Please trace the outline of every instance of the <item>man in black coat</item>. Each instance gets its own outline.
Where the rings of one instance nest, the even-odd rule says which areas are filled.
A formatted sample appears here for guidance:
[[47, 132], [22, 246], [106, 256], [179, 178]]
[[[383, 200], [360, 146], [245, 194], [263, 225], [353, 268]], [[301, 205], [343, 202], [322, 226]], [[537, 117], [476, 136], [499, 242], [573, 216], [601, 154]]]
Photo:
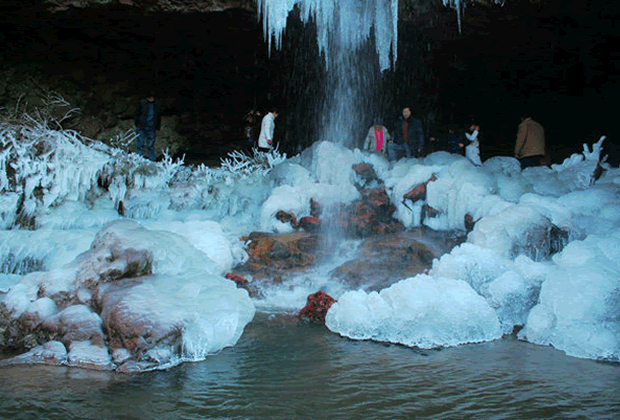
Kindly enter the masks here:
[[155, 142], [156, 132], [161, 126], [161, 111], [159, 105], [156, 101], [154, 92], [150, 92], [148, 96], [141, 100], [134, 116], [134, 120], [137, 134], [137, 153], [144, 158], [144, 145], [146, 144], [148, 155], [148, 159], [152, 161], [156, 161], [156, 156], [154, 146]]
[[403, 107], [402, 115], [394, 130], [393, 141], [388, 142], [388, 157], [390, 161], [396, 160], [397, 151], [404, 150], [407, 158], [412, 155], [417, 158], [421, 156], [424, 146], [424, 135], [421, 121], [412, 117], [411, 111], [409, 107]]

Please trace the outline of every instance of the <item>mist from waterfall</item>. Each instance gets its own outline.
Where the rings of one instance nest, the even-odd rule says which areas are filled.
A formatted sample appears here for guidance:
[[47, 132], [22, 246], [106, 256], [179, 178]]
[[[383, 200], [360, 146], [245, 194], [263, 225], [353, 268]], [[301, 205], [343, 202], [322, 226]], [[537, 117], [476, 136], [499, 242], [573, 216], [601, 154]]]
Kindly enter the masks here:
[[319, 50], [325, 62], [327, 73], [324, 100], [316, 109], [320, 114], [319, 140], [326, 140], [349, 147], [355, 147], [360, 140], [360, 135], [367, 127], [359, 126], [380, 112], [380, 106], [376, 98], [380, 88], [381, 72], [393, 66], [397, 58], [397, 22], [398, 0], [257, 0], [269, 51], [272, 47], [281, 48], [283, 35], [289, 14], [294, 8], [298, 9], [302, 22], [307, 23], [312, 19], [316, 24]]

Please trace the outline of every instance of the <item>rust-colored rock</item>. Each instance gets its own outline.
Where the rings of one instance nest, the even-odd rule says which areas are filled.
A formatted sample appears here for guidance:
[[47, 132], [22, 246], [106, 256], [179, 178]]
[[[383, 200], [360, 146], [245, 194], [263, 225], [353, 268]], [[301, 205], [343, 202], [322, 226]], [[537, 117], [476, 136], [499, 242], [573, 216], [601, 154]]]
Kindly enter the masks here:
[[298, 316], [303, 319], [313, 322], [325, 324], [325, 317], [329, 308], [337, 301], [323, 291], [320, 291], [308, 296], [306, 306], [299, 312]]
[[389, 207], [390, 203], [389, 197], [384, 187], [379, 188], [369, 189], [364, 189], [359, 192], [362, 194], [363, 200], [371, 204], [376, 207]]
[[305, 231], [311, 233], [318, 233], [321, 228], [321, 222], [318, 217], [308, 216], [304, 216], [299, 221], [299, 226]]
[[238, 275], [231, 273], [227, 273], [224, 278], [228, 279], [233, 280], [239, 288], [244, 288], [249, 283], [248, 280]]
[[425, 203], [422, 208], [422, 220], [426, 219], [427, 218], [432, 218], [437, 217], [440, 213], [440, 211], [436, 209]]
[[290, 221], [291, 226], [296, 229], [299, 227], [299, 224], [296, 217], [293, 213], [282, 211], [284, 210], [279, 210], [276, 214], [275, 216], [277, 220], [281, 221], [283, 223], [289, 223]]
[[426, 181], [418, 185], [408, 192], [403, 195], [403, 200], [411, 200], [412, 204], [420, 200], [426, 200], [427, 187], [428, 183], [435, 181], [437, 179], [434, 174]]
[[246, 279], [236, 274], [232, 273], [227, 273], [224, 278], [231, 280], [235, 282], [238, 288], [244, 289], [248, 292], [250, 297], [259, 297], [263, 294], [252, 284]]
[[352, 168], [358, 176], [363, 182], [364, 184], [368, 184], [378, 179], [375, 171], [374, 170], [373, 166], [367, 163], [362, 163], [358, 164], [352, 165]]
[[392, 217], [395, 207], [391, 204], [385, 188], [382, 187], [373, 189], [365, 189], [360, 191], [362, 195], [362, 200], [354, 202], [345, 207], [344, 212], [344, 229], [347, 236], [362, 238], [371, 236], [397, 232], [403, 229], [403, 225]]
[[449, 251], [456, 245], [463, 241], [465, 237], [449, 238], [442, 234], [425, 227], [419, 227], [411, 230], [388, 235], [373, 237], [366, 239], [359, 248], [355, 259], [349, 261], [332, 271], [331, 276], [349, 284], [354, 288], [363, 288], [367, 290], [380, 290], [402, 279], [414, 276], [425, 272], [431, 268], [433, 259], [437, 258]]
[[305, 232], [295, 232], [286, 234], [269, 236], [258, 236], [249, 243], [246, 249], [249, 255], [249, 259], [242, 269], [247, 270], [253, 274], [263, 278], [270, 277], [287, 272], [303, 270], [312, 266], [315, 262], [317, 258], [316, 252], [318, 251], [318, 239], [315, 235]]

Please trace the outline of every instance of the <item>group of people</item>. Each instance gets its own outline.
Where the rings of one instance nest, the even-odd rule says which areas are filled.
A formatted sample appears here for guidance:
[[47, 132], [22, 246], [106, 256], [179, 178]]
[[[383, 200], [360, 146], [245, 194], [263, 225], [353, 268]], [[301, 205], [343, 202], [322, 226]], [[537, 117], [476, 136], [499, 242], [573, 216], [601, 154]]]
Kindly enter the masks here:
[[[391, 135], [380, 118], [376, 118], [365, 139], [362, 149], [387, 156], [390, 162], [396, 160], [399, 153], [404, 152], [406, 157], [421, 157], [424, 151], [425, 139], [421, 121], [413, 117], [410, 107], [403, 107], [402, 113]], [[155, 146], [156, 131], [160, 129], [162, 110], [155, 98], [155, 93], [151, 92], [140, 101], [134, 116], [137, 136], [137, 153], [142, 157], [146, 146], [148, 160], [156, 161]], [[541, 165], [545, 157], [545, 136], [543, 127], [528, 114], [523, 114], [518, 129], [514, 155], [520, 162], [522, 168]], [[274, 138], [275, 120], [279, 114], [279, 110], [272, 106], [264, 117], [257, 110], [250, 110], [245, 116], [244, 136], [247, 142], [258, 148], [259, 151], [268, 152], [275, 147]], [[463, 154], [475, 165], [481, 165], [479, 136], [480, 127], [473, 123], [462, 136], [457, 135], [453, 129], [449, 130], [448, 149], [450, 153]], [[260, 134], [256, 135], [260, 119]], [[434, 138], [430, 137], [432, 143]]]
[[[146, 157], [151, 161], [156, 161], [155, 143], [156, 137], [156, 133], [161, 127], [162, 108], [160, 104], [156, 99], [155, 92], [151, 91], [144, 98], [140, 100], [134, 115], [134, 119], [136, 136], [136, 153], [144, 158], [146, 148]], [[268, 113], [261, 119], [261, 111], [251, 110], [245, 115], [244, 137], [253, 147], [257, 147], [261, 151], [270, 151], [275, 145], [273, 141], [275, 123], [275, 119], [278, 115], [278, 108], [269, 108]], [[260, 134], [256, 135], [258, 125], [260, 121]]]
[[[380, 118], [376, 118], [365, 139], [362, 149], [385, 155], [390, 162], [396, 160], [398, 153], [403, 152], [407, 158], [412, 157], [421, 157], [424, 151], [425, 139], [421, 121], [413, 117], [409, 107], [403, 107], [402, 116], [397, 123], [391, 136], [388, 129], [383, 125]], [[513, 156], [519, 160], [522, 169], [533, 166], [539, 166], [543, 164], [545, 157], [545, 139], [544, 128], [528, 114], [524, 113], [519, 124]], [[472, 123], [461, 135], [457, 134], [453, 128], [448, 131], [447, 148], [450, 153], [464, 155], [476, 166], [482, 165], [480, 154], [480, 126]], [[436, 143], [435, 137], [429, 138], [431, 144]]]
[[424, 134], [421, 121], [413, 117], [409, 107], [404, 107], [402, 111], [402, 116], [399, 120], [393, 132], [394, 136], [390, 136], [389, 132], [380, 119], [376, 118], [372, 127], [370, 127], [363, 146], [363, 150], [367, 150], [382, 154], [388, 157], [390, 161], [396, 160], [398, 152], [404, 152], [406, 157], [421, 157], [424, 147]]

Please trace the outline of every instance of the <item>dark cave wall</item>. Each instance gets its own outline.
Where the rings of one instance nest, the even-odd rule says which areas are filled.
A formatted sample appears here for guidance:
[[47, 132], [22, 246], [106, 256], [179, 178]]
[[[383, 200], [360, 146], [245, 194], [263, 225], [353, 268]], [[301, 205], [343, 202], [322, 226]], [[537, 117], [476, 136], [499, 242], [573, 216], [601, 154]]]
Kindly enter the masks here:
[[[225, 8], [232, 4], [232, 9], [208, 13], [153, 11], [155, 2], [113, 2], [101, 7], [66, 7], [70, 2], [33, 2], [39, 6], [28, 8], [28, 4], [5, 2], [2, 6], [2, 83], [0, 87], [0, 106], [11, 108], [19, 101], [35, 105], [40, 93], [50, 89], [65, 94], [73, 105], [82, 108], [81, 118], [72, 124], [90, 137], [106, 136], [117, 128], [130, 126], [134, 105], [144, 92], [154, 87], [165, 104], [167, 116], [175, 118], [174, 129], [188, 142], [184, 147], [199, 155], [222, 155], [240, 141], [243, 115], [251, 108], [276, 103], [283, 110], [275, 128], [286, 152], [295, 153], [315, 140], [318, 121], [317, 110], [326, 76], [317, 48], [312, 24], [302, 25], [292, 12], [285, 35], [283, 49], [268, 54], [254, 2], [195, 2], [187, 1], [169, 2], [181, 6]], [[376, 105], [389, 126], [397, 119], [402, 105], [410, 105], [423, 122], [428, 135], [442, 136], [449, 124], [462, 127], [474, 118], [483, 128], [483, 155], [510, 154], [521, 109], [528, 106], [545, 126], [557, 161], [580, 148], [584, 141], [596, 141], [599, 134], [611, 135], [606, 148], [612, 148], [618, 132], [612, 122], [619, 85], [617, 15], [611, 1], [598, 0], [579, 3], [557, 0], [543, 2], [511, 1], [502, 7], [482, 1], [467, 7], [459, 34], [455, 13], [436, 2], [400, 1], [398, 59], [395, 68], [383, 74]], [[364, 128], [370, 125], [372, 115], [362, 109], [356, 117]], [[55, 4], [56, 12], [49, 12], [49, 4]]]

